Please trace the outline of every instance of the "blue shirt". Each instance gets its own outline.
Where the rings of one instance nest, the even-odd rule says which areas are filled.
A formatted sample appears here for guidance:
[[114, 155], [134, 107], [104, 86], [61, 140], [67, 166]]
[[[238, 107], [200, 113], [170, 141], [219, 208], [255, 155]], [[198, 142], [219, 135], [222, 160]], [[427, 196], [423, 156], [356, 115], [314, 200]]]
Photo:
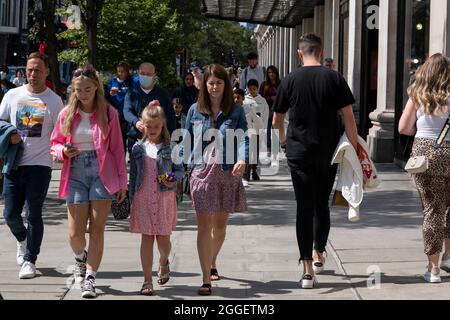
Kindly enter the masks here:
[[114, 88], [116, 92], [116, 96], [111, 96], [111, 101], [113, 102], [114, 106], [119, 112], [120, 115], [123, 116], [123, 113], [125, 97], [129, 89], [132, 85], [132, 82], [130, 78], [124, 80], [124, 81], [120, 82], [118, 78], [114, 78], [107, 84], [108, 93]]

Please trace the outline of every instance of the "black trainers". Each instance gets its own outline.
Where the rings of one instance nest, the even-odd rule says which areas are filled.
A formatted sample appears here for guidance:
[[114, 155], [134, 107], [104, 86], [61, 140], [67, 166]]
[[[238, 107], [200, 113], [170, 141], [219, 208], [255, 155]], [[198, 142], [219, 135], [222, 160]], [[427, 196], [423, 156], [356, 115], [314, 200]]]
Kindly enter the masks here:
[[84, 281], [83, 287], [82, 290], [82, 297], [85, 298], [96, 298], [97, 294], [96, 295], [95, 284], [95, 278], [91, 276], [88, 276]]
[[83, 260], [80, 260], [75, 258], [74, 277], [75, 283], [79, 284], [82, 283], [86, 275], [86, 269], [87, 253], [88, 252], [84, 251], [85, 256]]

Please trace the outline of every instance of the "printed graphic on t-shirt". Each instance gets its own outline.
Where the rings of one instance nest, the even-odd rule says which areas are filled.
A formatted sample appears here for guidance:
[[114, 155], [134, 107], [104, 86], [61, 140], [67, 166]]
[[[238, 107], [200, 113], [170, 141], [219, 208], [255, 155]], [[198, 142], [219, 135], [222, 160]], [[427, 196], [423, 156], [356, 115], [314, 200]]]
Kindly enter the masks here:
[[19, 100], [18, 103], [16, 115], [16, 127], [21, 137], [41, 137], [44, 121], [45, 113], [47, 106], [43, 103], [27, 101], [23, 100]]

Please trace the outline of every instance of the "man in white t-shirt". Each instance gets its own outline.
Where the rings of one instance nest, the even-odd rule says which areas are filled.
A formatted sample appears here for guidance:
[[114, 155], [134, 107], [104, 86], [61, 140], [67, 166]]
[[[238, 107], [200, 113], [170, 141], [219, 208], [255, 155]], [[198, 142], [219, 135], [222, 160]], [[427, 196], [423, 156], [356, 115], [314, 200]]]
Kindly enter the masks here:
[[[28, 58], [26, 69], [28, 84], [7, 92], [0, 105], [0, 119], [9, 122], [17, 128], [17, 133], [11, 135], [10, 144], [17, 144], [23, 141], [24, 145], [24, 152], [18, 168], [4, 175], [4, 215], [6, 223], [17, 240], [17, 262], [21, 267], [18, 278], [25, 279], [34, 278], [36, 274], [36, 269], [35, 265], [43, 237], [44, 226], [42, 216], [42, 209], [47, 193], [51, 177], [52, 158], [50, 152], [50, 137], [56, 122], [59, 113], [63, 107], [63, 103], [60, 97], [46, 87], [45, 81], [49, 73], [48, 59], [46, 55], [37, 52], [31, 54]], [[25, 202], [27, 203], [28, 215], [28, 227], [24, 225], [21, 215]]]

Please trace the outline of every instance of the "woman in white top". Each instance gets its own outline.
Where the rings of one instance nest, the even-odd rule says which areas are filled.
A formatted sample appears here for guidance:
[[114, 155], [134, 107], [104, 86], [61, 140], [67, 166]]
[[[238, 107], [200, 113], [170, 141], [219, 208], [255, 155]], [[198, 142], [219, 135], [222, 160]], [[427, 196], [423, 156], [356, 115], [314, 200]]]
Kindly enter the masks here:
[[[424, 214], [423, 233], [425, 252], [429, 261], [428, 269], [424, 276], [426, 281], [432, 283], [441, 283], [440, 269], [450, 273], [450, 191], [448, 187], [450, 183], [450, 135], [446, 136], [444, 142], [440, 148], [433, 147], [449, 116], [450, 108], [450, 59], [440, 54], [434, 54], [417, 71], [414, 82], [408, 89], [409, 99], [399, 123], [399, 133], [406, 135], [415, 136], [412, 154], [414, 156], [428, 156], [429, 168], [423, 173], [414, 174], [414, 179], [423, 204]], [[445, 250], [439, 270], [439, 257], [445, 242]]]

